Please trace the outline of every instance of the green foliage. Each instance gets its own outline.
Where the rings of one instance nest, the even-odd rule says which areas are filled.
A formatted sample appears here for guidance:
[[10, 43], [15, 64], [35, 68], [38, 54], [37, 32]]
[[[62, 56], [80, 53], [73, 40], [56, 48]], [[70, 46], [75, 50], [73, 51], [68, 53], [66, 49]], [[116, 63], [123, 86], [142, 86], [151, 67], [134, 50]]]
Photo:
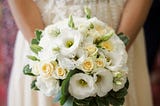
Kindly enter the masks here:
[[73, 77], [71, 76], [79, 72], [79, 70], [75, 69], [76, 70], [71, 70], [68, 74], [66, 78], [62, 83], [61, 90], [61, 95], [60, 104], [63, 105], [66, 101], [70, 95], [69, 94], [68, 90], [70, 78]]
[[[36, 38], [32, 39], [31, 43], [30, 48], [32, 51], [33, 52], [37, 54], [38, 54], [38, 52], [42, 50], [42, 47], [38, 46], [40, 41], [42, 37], [42, 31], [38, 30], [36, 30], [35, 33], [35, 37]], [[32, 60], [33, 58], [34, 57], [30, 58], [30, 57], [28, 58]], [[34, 60], [33, 59], [33, 61], [34, 61]]]
[[40, 61], [40, 59], [38, 59], [38, 58], [34, 56], [29, 55], [27, 56], [30, 60], [35, 61]]
[[35, 37], [36, 38], [32, 39], [31, 44], [35, 44], [38, 45], [42, 37], [42, 31], [40, 30], [36, 30], [35, 33]]
[[43, 49], [43, 48], [38, 45], [34, 44], [32, 44], [31, 43], [30, 48], [32, 51], [33, 52], [37, 54], [39, 54], [37, 53]]
[[36, 39], [40, 41], [42, 37], [42, 31], [40, 30], [36, 30], [35, 33], [36, 35]]
[[126, 45], [128, 45], [129, 41], [129, 38], [125, 35], [123, 33], [119, 33], [118, 36], [124, 43]]
[[37, 87], [35, 83], [37, 82], [37, 80], [33, 80], [31, 84], [31, 89], [35, 90], [39, 90], [39, 88]]
[[25, 75], [34, 76], [35, 76], [32, 72], [32, 70], [29, 65], [28, 63], [27, 65], [25, 65], [24, 69], [23, 67], [23, 72]]

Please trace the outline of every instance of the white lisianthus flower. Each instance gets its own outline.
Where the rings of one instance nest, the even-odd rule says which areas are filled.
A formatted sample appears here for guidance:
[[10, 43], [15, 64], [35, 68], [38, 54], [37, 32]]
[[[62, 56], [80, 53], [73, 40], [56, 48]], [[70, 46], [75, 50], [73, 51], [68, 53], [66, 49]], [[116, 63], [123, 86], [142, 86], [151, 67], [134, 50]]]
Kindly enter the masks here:
[[106, 32], [106, 24], [99, 20], [95, 17], [93, 18], [92, 18], [88, 21], [91, 22], [94, 26], [95, 31], [99, 33], [99, 35], [104, 35]]
[[79, 31], [75, 30], [67, 29], [65, 29], [61, 32], [61, 36], [59, 44], [60, 42], [60, 53], [65, 56], [67, 56], [73, 58], [75, 55], [79, 46], [80, 46], [81, 41], [82, 43], [83, 37]]
[[96, 90], [97, 95], [101, 97], [105, 96], [113, 87], [113, 77], [112, 73], [108, 70], [103, 68], [100, 68], [95, 70], [96, 73], [94, 75], [95, 84]]
[[47, 79], [40, 76], [38, 76], [37, 79], [36, 85], [40, 90], [41, 92], [47, 96], [53, 96], [57, 94], [59, 89], [60, 89], [59, 85], [59, 81], [53, 78], [49, 78]]
[[35, 75], [39, 75], [40, 73], [40, 63], [38, 62], [34, 62], [32, 66], [32, 73]]
[[56, 28], [56, 26], [54, 25], [50, 25], [46, 27], [44, 31], [44, 34], [49, 36], [56, 37], [60, 34], [60, 29]]
[[[39, 45], [40, 46], [43, 48], [38, 54], [38, 56], [42, 61], [51, 59], [54, 60], [56, 59], [59, 52], [58, 50], [59, 46], [59, 39], [58, 38], [54, 38], [50, 36], [44, 35], [41, 39]], [[58, 51], [55, 50], [56, 48], [57, 50]]]
[[78, 74], [73, 75], [70, 80], [69, 85], [69, 93], [74, 97], [77, 99], [84, 99], [90, 96], [93, 96], [95, 94], [95, 90], [93, 77], [90, 76], [86, 74], [82, 73], [78, 73]]
[[67, 75], [68, 71], [67, 73], [67, 70], [59, 66], [60, 67], [56, 67], [56, 69], [53, 74], [53, 77], [56, 79], [65, 79]]
[[106, 53], [105, 52], [106, 64], [106, 68], [110, 69], [112, 71], [117, 71], [124, 66], [127, 62], [127, 60], [128, 56], [126, 52], [123, 52], [119, 51], [121, 52], [108, 53], [110, 52]]
[[120, 40], [120, 39], [117, 35], [113, 34], [115, 35], [112, 35], [110, 39], [101, 43], [100, 46], [106, 50], [108, 52], [126, 52], [125, 47], [125, 46], [122, 40]]
[[113, 89], [114, 91], [118, 91], [124, 87], [127, 80], [128, 68], [124, 67], [121, 69], [119, 70], [121, 71], [113, 72], [112, 71], [113, 77]]
[[57, 66], [57, 63], [56, 62], [44, 61], [40, 63], [40, 76], [41, 76], [45, 78], [49, 78], [53, 76], [53, 72], [54, 72]]

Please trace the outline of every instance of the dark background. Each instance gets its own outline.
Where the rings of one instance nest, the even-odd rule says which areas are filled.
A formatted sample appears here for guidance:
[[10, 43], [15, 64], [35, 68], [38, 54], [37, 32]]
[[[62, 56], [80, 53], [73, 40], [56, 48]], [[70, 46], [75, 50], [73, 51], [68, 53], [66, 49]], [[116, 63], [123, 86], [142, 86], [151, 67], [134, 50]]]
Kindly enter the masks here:
[[[0, 106], [6, 106], [7, 104], [7, 91], [10, 73], [13, 60], [13, 53], [15, 38], [16, 38], [17, 28], [15, 24], [8, 5], [7, 0], [0, 0]], [[145, 32], [147, 48], [147, 53], [148, 63], [151, 81], [153, 97], [154, 102], [154, 106], [160, 106], [160, 43], [159, 45], [160, 39], [160, 0], [154, 0], [151, 10], [144, 27], [145, 28]]]

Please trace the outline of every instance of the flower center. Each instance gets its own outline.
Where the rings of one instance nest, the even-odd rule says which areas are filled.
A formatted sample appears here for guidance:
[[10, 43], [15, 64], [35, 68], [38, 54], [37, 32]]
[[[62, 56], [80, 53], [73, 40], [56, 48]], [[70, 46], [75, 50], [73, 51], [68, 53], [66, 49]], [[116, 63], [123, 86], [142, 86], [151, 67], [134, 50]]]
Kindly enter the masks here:
[[49, 70], [51, 70], [51, 66], [49, 64], [45, 64], [42, 66], [42, 70], [44, 73], [48, 73]]
[[67, 43], [64, 45], [68, 48], [70, 48], [73, 44], [73, 40], [69, 40], [65, 42]]
[[102, 67], [104, 64], [103, 65], [103, 61], [99, 60], [96, 60], [96, 63], [98, 67]]
[[101, 26], [97, 26], [96, 24], [95, 28], [97, 32], [98, 31], [101, 35], [105, 34], [105, 29]]
[[92, 62], [90, 61], [86, 61], [82, 64], [84, 64], [83, 67], [85, 70], [91, 70], [92, 68]]
[[106, 41], [108, 42], [103, 42], [102, 45], [102, 47], [109, 51], [112, 51], [113, 49], [111, 42]]
[[83, 87], [86, 86], [87, 86], [87, 82], [85, 80], [81, 79], [79, 80], [79, 84], [83, 86]]
[[97, 83], [101, 82], [102, 78], [100, 75], [97, 75], [97, 78], [96, 83]]

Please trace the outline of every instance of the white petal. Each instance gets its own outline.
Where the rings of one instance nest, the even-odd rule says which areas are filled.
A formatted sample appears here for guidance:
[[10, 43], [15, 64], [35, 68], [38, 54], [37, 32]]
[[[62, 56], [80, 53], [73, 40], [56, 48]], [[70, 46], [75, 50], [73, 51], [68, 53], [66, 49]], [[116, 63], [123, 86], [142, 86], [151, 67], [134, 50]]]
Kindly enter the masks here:
[[[92, 77], [86, 74], [80, 73], [73, 75], [70, 80], [69, 85], [69, 93], [74, 97], [78, 99], [84, 99], [88, 97], [93, 95], [94, 93], [95, 95], [94, 81]], [[80, 80], [84, 80], [87, 84], [86, 86], [82, 86], [79, 82]]]
[[38, 79], [37, 80], [36, 85], [40, 90], [41, 91], [47, 96], [52, 96], [57, 94], [59, 89], [59, 84], [58, 80], [56, 80], [52, 78], [46, 79], [40, 76], [36, 78]]
[[113, 75], [112, 74], [109, 70], [101, 68], [99, 69], [97, 69], [95, 74], [94, 75], [95, 84], [96, 88], [97, 95], [101, 97], [105, 96], [113, 87]]

